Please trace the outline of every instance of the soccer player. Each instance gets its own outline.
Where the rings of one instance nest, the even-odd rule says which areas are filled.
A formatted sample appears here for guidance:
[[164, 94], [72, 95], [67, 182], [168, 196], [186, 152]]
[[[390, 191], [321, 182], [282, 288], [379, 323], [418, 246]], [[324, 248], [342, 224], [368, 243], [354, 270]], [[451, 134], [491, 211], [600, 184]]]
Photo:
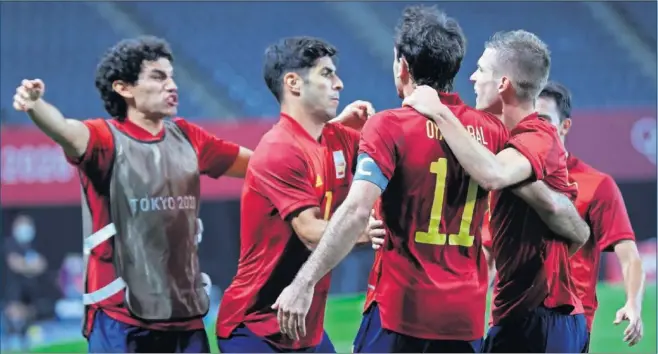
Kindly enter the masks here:
[[[577, 191], [576, 185], [569, 182], [566, 164], [566, 153], [554, 127], [537, 116], [533, 105], [547, 80], [550, 68], [550, 54], [545, 44], [533, 34], [521, 30], [496, 33], [486, 44], [476, 70], [471, 77], [475, 87], [477, 107], [499, 115], [510, 130], [510, 137], [504, 150], [495, 155], [472, 139], [469, 132], [451, 110], [433, 95], [428, 87], [419, 88], [416, 93], [423, 96], [427, 106], [413, 105], [435, 120], [445, 140], [458, 160], [474, 181], [488, 190], [493, 190], [491, 228], [495, 263], [498, 273], [494, 288], [493, 327], [489, 330], [485, 346], [486, 352], [580, 352], [586, 344], [586, 326], [582, 305], [577, 295], [570, 271], [568, 255], [584, 244], [589, 236], [589, 226], [576, 214], [563, 224], [551, 223], [554, 217], [549, 214], [543, 216], [533, 210], [531, 204], [519, 199], [513, 190], [503, 188], [541, 180], [551, 187], [574, 198]], [[556, 237], [570, 235], [571, 246]], [[567, 206], [574, 207], [568, 199], [562, 199]]]
[[[278, 352], [336, 352], [323, 327], [324, 313], [331, 278], [327, 275], [316, 287], [311, 310], [307, 319], [309, 326], [307, 334], [282, 333], [277, 323], [277, 311], [273, 307], [277, 296], [292, 279], [318, 243], [333, 212], [346, 197], [353, 175], [360, 132], [334, 122], [350, 123], [362, 121], [374, 111], [369, 103], [358, 101], [350, 105], [336, 119], [336, 112], [343, 84], [336, 72], [334, 58], [337, 52], [333, 46], [320, 39], [308, 37], [293, 37], [283, 39], [267, 48], [265, 55], [264, 72], [265, 82], [281, 106], [280, 120], [262, 139], [255, 150], [247, 172], [241, 202], [241, 249], [237, 273], [223, 297], [217, 320], [217, 338], [220, 351], [224, 353], [235, 352], [255, 353]], [[369, 234], [365, 224], [361, 230], [363, 242], [369, 242], [368, 234], [374, 236], [381, 228]], [[370, 226], [379, 226], [382, 222], [372, 222]]]
[[[289, 287], [284, 290], [277, 301], [280, 316], [285, 319], [279, 322], [285, 332], [303, 331], [314, 285], [348, 253], [361, 229], [367, 224], [370, 208], [381, 195], [381, 213], [387, 231], [385, 243], [381, 250], [381, 273], [374, 289], [375, 298], [364, 316], [354, 347], [354, 352], [478, 352], [482, 342], [487, 284], [487, 268], [481, 248], [480, 228], [487, 206], [488, 193], [469, 178], [448, 148], [435, 124], [409, 106], [381, 112], [369, 119], [363, 127], [356, 176], [347, 198], [331, 220], [319, 245]], [[401, 98], [408, 96], [418, 84], [430, 84], [433, 96], [446, 104], [472, 133], [474, 139], [485, 148], [497, 152], [503, 148], [508, 136], [507, 130], [500, 120], [490, 114], [467, 107], [456, 94], [450, 92], [465, 51], [464, 36], [457, 22], [433, 7], [413, 6], [405, 10], [396, 32], [393, 68], [397, 90]], [[578, 217], [572, 203], [573, 214]]]
[[[612, 177], [591, 167], [570, 153], [567, 159], [568, 174], [578, 185], [579, 192], [575, 203], [579, 211], [590, 226], [592, 233], [590, 240], [571, 258], [572, 278], [584, 307], [588, 330], [591, 334], [594, 315], [598, 305], [596, 291], [601, 253], [614, 251], [622, 267], [626, 294], [626, 303], [617, 313], [613, 323], [618, 324], [625, 320], [629, 321], [623, 339], [631, 346], [639, 342], [643, 335], [641, 312], [645, 275], [642, 268], [642, 262], [635, 241], [635, 236], [628, 217], [622, 196]], [[556, 82], [549, 82], [541, 92], [537, 101], [537, 109], [539, 116], [555, 126], [563, 143], [572, 125], [571, 114], [571, 94], [566, 87]]]
[[173, 56], [167, 41], [153, 37], [140, 37], [119, 42], [102, 57], [96, 72], [96, 85], [107, 111], [114, 119], [92, 119], [83, 121], [65, 118], [57, 108], [42, 99], [46, 85], [40, 80], [24, 80], [17, 90], [13, 104], [15, 109], [25, 111], [39, 128], [62, 147], [69, 162], [79, 169], [83, 193], [83, 219], [85, 266], [85, 292], [83, 299], [86, 311], [83, 332], [88, 341], [90, 352], [209, 352], [209, 345], [202, 318], [208, 311], [209, 299], [202, 282], [197, 251], [197, 222], [199, 207], [201, 173], [217, 179], [223, 175], [243, 177], [252, 151], [213, 136], [200, 127], [181, 118], [164, 120], [177, 114], [178, 96], [177, 87], [173, 77]]

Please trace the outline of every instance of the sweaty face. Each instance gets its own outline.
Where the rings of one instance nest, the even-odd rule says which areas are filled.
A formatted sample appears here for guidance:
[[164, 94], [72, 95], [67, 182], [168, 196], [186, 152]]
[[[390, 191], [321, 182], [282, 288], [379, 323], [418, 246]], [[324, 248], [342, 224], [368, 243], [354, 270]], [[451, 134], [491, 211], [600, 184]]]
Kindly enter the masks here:
[[486, 48], [478, 62], [476, 70], [470, 77], [471, 82], [473, 82], [476, 95], [476, 108], [487, 111], [493, 114], [498, 114], [502, 113], [502, 103], [499, 90], [501, 78], [496, 76], [494, 72], [495, 54], [493, 50]]
[[343, 87], [343, 83], [336, 73], [336, 68], [331, 57], [324, 57], [317, 60], [315, 66], [310, 68], [304, 79], [304, 83], [300, 91], [300, 97], [305, 106], [315, 115], [323, 118], [326, 122], [336, 117], [338, 104], [339, 104], [340, 92]]
[[145, 61], [142, 65], [142, 70], [136, 83], [130, 88], [134, 99], [136, 109], [148, 116], [161, 116], [162, 118], [172, 116], [177, 113], [178, 100], [177, 87], [173, 77], [173, 68], [169, 60], [164, 58], [161, 58], [155, 61]]

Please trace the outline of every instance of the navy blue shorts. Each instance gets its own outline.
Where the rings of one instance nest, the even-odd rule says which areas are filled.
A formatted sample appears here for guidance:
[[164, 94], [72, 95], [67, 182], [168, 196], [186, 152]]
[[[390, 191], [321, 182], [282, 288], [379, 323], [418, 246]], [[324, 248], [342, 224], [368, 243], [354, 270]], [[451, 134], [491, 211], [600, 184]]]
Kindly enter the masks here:
[[412, 337], [398, 333], [382, 328], [381, 321], [380, 312], [375, 302], [364, 314], [361, 324], [354, 341], [353, 353], [408, 353], [412, 352], [419, 353], [433, 353], [440, 352], [463, 353], [475, 353], [479, 352], [483, 343], [482, 339], [471, 341], [443, 340], [431, 340]]
[[484, 345], [483, 352], [494, 353], [504, 352], [509, 353], [517, 352], [532, 353], [581, 353], [586, 346], [588, 337], [585, 317], [581, 314], [577, 315], [571, 315], [541, 306], [534, 310], [524, 318], [516, 320], [511, 319], [490, 328]]
[[221, 353], [283, 353], [287, 352], [302, 353], [336, 353], [335, 349], [325, 330], [322, 340], [319, 345], [314, 347], [297, 349], [289, 349], [279, 348], [275, 345], [262, 337], [258, 336], [242, 324], [231, 333], [230, 337], [226, 338], [217, 337], [217, 341], [218, 347]]
[[587, 333], [587, 339], [586, 344], [584, 348], [581, 353], [589, 353], [590, 346], [591, 334], [592, 333]]
[[149, 352], [164, 353], [210, 353], [209, 343], [205, 330], [181, 331], [164, 331], [150, 330], [122, 323], [111, 318], [102, 311], [97, 311], [94, 317], [93, 327], [88, 339], [88, 353], [145, 353]]

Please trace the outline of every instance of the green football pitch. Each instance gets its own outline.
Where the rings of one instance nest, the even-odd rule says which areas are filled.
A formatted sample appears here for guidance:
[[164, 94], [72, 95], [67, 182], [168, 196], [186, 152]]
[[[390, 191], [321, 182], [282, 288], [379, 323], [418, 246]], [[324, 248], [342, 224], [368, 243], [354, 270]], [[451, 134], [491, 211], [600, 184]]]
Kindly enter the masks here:
[[[594, 327], [591, 344], [591, 352], [622, 353], [656, 353], [657, 333], [656, 319], [657, 315], [656, 300], [656, 286], [652, 285], [647, 290], [643, 308], [644, 332], [644, 338], [639, 344], [633, 347], [629, 347], [622, 342], [624, 325], [616, 326], [612, 324], [616, 311], [624, 302], [623, 288], [601, 285], [598, 292], [600, 304]], [[339, 353], [350, 353], [352, 341], [359, 326], [361, 317], [360, 312], [363, 302], [363, 295], [357, 295], [346, 297], [334, 297], [329, 300], [326, 315], [325, 327]], [[45, 353], [86, 353], [86, 341], [76, 341], [37, 348], [32, 352]], [[209, 328], [210, 342], [214, 353], [218, 352], [213, 334], [215, 328]]]

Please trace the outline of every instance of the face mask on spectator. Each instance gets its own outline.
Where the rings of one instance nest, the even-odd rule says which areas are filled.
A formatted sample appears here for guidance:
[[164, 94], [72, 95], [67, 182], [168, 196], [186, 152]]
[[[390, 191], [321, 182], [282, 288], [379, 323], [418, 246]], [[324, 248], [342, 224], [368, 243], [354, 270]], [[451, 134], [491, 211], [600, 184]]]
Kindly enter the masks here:
[[34, 239], [35, 235], [35, 231], [34, 227], [28, 224], [20, 224], [15, 227], [13, 231], [13, 235], [16, 241], [22, 244], [30, 243]]

